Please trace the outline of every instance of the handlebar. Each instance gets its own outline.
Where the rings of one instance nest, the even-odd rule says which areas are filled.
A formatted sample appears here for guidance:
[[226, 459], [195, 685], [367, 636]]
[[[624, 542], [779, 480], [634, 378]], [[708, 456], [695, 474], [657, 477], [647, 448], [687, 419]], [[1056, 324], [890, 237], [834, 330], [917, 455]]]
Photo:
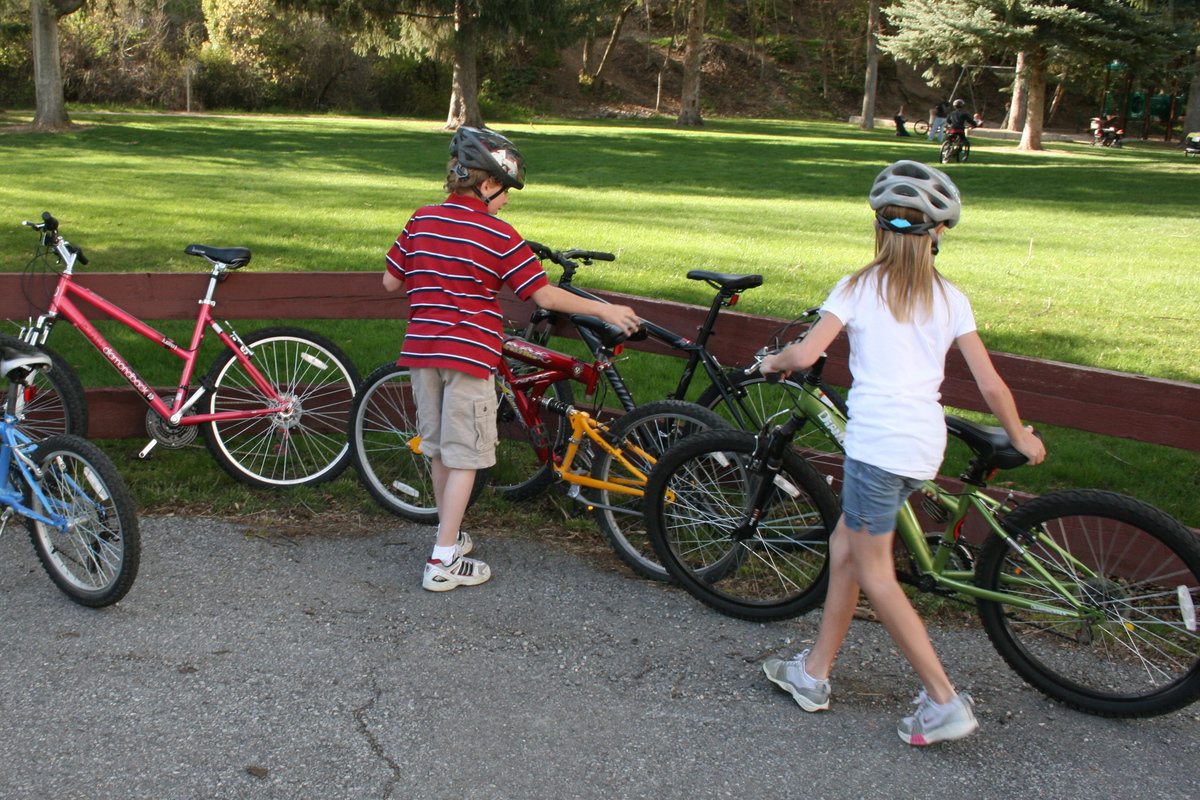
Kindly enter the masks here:
[[553, 251], [548, 246], [532, 240], [525, 240], [537, 257], [542, 260], [548, 260], [565, 268], [573, 269], [579, 265], [574, 262], [579, 260], [585, 265], [589, 265], [594, 261], [615, 261], [616, 255], [607, 252], [573, 249], [562, 251]]
[[60, 245], [69, 253], [74, 254], [78, 262], [84, 265], [90, 263], [81, 248], [68, 242], [58, 234], [59, 221], [47, 211], [41, 213], [42, 223], [37, 223], [26, 220], [21, 223], [42, 233], [42, 245], [51, 248], [56, 248]]

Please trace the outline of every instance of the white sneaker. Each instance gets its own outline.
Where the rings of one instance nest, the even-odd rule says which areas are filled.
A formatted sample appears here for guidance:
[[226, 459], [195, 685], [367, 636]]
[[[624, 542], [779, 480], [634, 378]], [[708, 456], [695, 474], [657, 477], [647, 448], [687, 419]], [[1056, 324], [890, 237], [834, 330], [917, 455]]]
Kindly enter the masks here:
[[806, 649], [791, 660], [785, 660], [777, 658], [768, 658], [763, 665], [764, 673], [772, 682], [792, 695], [793, 699], [807, 712], [826, 710], [830, 707], [831, 687], [828, 679], [821, 680], [815, 679], [808, 675], [805, 667], [806, 659], [810, 651]]
[[430, 559], [425, 566], [423, 581], [423, 588], [430, 591], [449, 591], [460, 585], [477, 585], [485, 582], [491, 578], [490, 569], [486, 563], [459, 555], [450, 565], [445, 565], [440, 561]]
[[914, 703], [918, 705], [917, 711], [911, 716], [902, 719], [897, 727], [898, 736], [907, 743], [916, 746], [930, 745], [938, 742], [963, 738], [978, 730], [979, 724], [973, 712], [973, 701], [969, 694], [960, 693], [944, 705], [937, 704], [922, 691]]

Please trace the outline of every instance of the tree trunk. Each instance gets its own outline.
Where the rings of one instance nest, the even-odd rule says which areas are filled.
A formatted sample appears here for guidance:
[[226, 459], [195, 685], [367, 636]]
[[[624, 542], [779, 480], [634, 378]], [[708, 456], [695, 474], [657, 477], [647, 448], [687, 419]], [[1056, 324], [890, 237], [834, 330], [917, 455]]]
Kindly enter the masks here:
[[35, 130], [54, 132], [68, 129], [72, 126], [65, 107], [59, 43], [58, 19], [80, 9], [84, 0], [31, 0], [31, 30], [32, 34], [36, 109], [33, 125]]
[[1041, 138], [1043, 129], [1046, 85], [1046, 55], [1042, 48], [1027, 52], [1025, 61], [1026, 111], [1024, 128], [1018, 149], [1024, 151], [1038, 151], [1043, 150]]
[[476, 32], [475, 21], [461, 0], [455, 4], [455, 29], [453, 43], [454, 58], [450, 106], [445, 128], [453, 130], [462, 126], [483, 127], [484, 123], [478, 103], [478, 80], [476, 56]]
[[1186, 115], [1184, 119], [1183, 135], [1200, 130], [1200, 46], [1196, 51], [1196, 57], [1193, 63], [1193, 69], [1188, 92]]
[[1026, 75], [1027, 55], [1024, 50], [1017, 53], [1009, 112], [1007, 118], [1007, 129], [1011, 131], [1021, 131], [1025, 120], [1026, 112], [1026, 94], [1027, 80]]
[[627, 15], [636, 7], [636, 2], [630, 2], [623, 7], [616, 18], [612, 31], [598, 65], [592, 75], [593, 85], [598, 86], [602, 83], [602, 74], [610, 56], [614, 50], [618, 41], [620, 32]]
[[681, 110], [677, 122], [678, 126], [697, 127], [703, 125], [700, 103], [700, 92], [701, 72], [700, 67], [706, 8], [706, 0], [689, 0], [687, 39], [683, 62], [683, 73], [681, 95]]
[[863, 117], [859, 127], [864, 130], [874, 130], [875, 105], [878, 79], [878, 62], [879, 58], [877, 34], [879, 28], [880, 8], [880, 0], [870, 0], [869, 6], [866, 51], [866, 68], [863, 100], [861, 113]]

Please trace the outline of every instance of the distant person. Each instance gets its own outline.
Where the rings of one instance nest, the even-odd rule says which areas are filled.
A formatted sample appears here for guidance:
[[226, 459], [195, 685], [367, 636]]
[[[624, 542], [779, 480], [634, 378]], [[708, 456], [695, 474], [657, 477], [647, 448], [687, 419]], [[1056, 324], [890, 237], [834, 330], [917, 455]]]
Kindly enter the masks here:
[[443, 203], [417, 209], [387, 254], [383, 284], [387, 292], [404, 288], [409, 298], [409, 322], [397, 364], [410, 369], [410, 381], [417, 412], [420, 454], [430, 458], [439, 523], [434, 549], [425, 565], [423, 588], [435, 592], [486, 582], [492, 576], [488, 564], [465, 556], [474, 549], [470, 535], [459, 529], [474, 486], [476, 470], [494, 465], [497, 435], [495, 371], [500, 362], [504, 333], [497, 295], [506, 286], [520, 298], [559, 312], [595, 315], [626, 332], [634, 332], [641, 322], [632, 308], [581, 298], [549, 283], [536, 256], [512, 226], [496, 217], [509, 200], [509, 190], [524, 188], [525, 160], [510, 140], [492, 131], [462, 126], [451, 140], [445, 189], [451, 193]]
[[948, 435], [939, 396], [949, 347], [957, 345], [987, 405], [1000, 422], [1015, 448], [1036, 465], [1046, 457], [1044, 445], [1020, 419], [1012, 394], [995, 369], [979, 335], [968, 298], [936, 270], [934, 262], [943, 233], [960, 220], [961, 202], [957, 188], [943, 172], [912, 161], [897, 161], [877, 175], [868, 199], [875, 216], [876, 257], [869, 265], [840, 280], [821, 307], [821, 317], [802, 340], [760, 362], [763, 374], [786, 374], [810, 368], [843, 330], [849, 337], [851, 380], [841, 514], [828, 543], [829, 580], [818, 635], [813, 647], [790, 660], [771, 657], [763, 663], [764, 674], [810, 713], [830, 708], [830, 673], [854, 615], [861, 590], [923, 685], [914, 714], [901, 718], [897, 731], [903, 742], [920, 746], [967, 736], [978, 728], [970, 696], [956, 691], [934, 650], [924, 624], [897, 581], [893, 550], [897, 514], [908, 496], [938, 474]]
[[984, 122], [983, 118], [981, 114], [977, 112], [974, 114], [973, 119], [975, 127], [982, 127]]
[[936, 139], [939, 143], [944, 139], [946, 119], [949, 112], [948, 100], [940, 100], [935, 107], [933, 114], [933, 122], [928, 134], [927, 140], [932, 141]]
[[966, 132], [968, 127], [973, 128], [978, 127], [978, 123], [965, 109], [965, 102], [961, 99], [955, 99], [952, 105], [953, 109], [948, 116], [945, 126], [948, 137], [958, 137], [967, 138]]
[[896, 130], [896, 137], [907, 137], [911, 136], [905, 126], [906, 120], [903, 114], [904, 109], [902, 107], [893, 118]]

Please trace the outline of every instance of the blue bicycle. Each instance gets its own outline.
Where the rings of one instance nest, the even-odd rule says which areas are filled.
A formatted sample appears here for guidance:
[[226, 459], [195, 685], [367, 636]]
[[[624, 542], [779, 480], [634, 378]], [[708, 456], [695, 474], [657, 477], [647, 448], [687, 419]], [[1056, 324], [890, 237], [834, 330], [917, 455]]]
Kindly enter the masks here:
[[95, 444], [72, 434], [60, 434], [36, 441], [24, 430], [25, 406], [20, 402], [23, 390], [35, 375], [52, 369], [51, 357], [36, 347], [6, 338], [0, 345], [0, 372], [9, 382], [0, 437], [0, 534], [14, 515], [25, 518], [37, 555], [55, 585], [81, 606], [100, 607], [115, 603], [127, 594], [137, 574], [140, 554], [140, 537], [134, 503], [126, 486], [113, 463]]

